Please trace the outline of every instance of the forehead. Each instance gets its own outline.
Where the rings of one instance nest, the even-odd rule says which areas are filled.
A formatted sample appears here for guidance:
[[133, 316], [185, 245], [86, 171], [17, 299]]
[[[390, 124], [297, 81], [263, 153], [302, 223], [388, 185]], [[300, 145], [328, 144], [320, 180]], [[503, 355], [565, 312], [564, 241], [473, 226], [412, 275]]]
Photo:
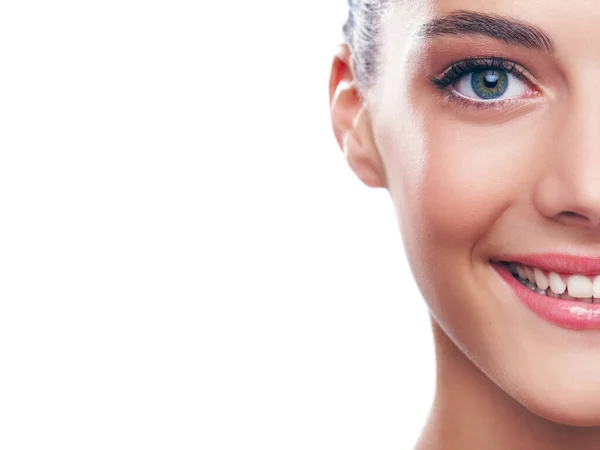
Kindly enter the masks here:
[[414, 32], [431, 20], [461, 11], [469, 11], [508, 17], [528, 23], [545, 31], [556, 41], [564, 45], [584, 42], [590, 45], [590, 38], [600, 38], [600, 2], [589, 0], [572, 0], [568, 2], [560, 0], [407, 0], [389, 2], [389, 9], [384, 21], [385, 37], [390, 38], [402, 36], [406, 37], [406, 33]]

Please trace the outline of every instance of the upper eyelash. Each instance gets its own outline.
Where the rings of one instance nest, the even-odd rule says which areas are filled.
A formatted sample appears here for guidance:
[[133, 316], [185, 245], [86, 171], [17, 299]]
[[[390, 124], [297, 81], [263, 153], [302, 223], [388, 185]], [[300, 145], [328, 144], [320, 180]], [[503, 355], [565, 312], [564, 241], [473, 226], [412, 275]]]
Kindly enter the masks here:
[[474, 71], [487, 70], [501, 70], [512, 74], [521, 79], [528, 78], [523, 74], [527, 71], [517, 64], [500, 57], [488, 57], [486, 58], [471, 58], [455, 62], [444, 72], [440, 78], [430, 76], [429, 78], [432, 83], [441, 89], [444, 89], [463, 76]]

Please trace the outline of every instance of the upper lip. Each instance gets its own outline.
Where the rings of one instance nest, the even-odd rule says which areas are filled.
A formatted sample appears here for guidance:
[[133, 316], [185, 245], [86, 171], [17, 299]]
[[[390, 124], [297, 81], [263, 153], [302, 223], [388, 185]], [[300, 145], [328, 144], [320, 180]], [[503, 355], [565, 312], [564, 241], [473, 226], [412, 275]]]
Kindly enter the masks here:
[[563, 253], [538, 253], [534, 254], [506, 254], [493, 258], [492, 261], [500, 262], [512, 262], [540, 269], [544, 271], [567, 274], [596, 275], [600, 275], [600, 256], [580, 256]]

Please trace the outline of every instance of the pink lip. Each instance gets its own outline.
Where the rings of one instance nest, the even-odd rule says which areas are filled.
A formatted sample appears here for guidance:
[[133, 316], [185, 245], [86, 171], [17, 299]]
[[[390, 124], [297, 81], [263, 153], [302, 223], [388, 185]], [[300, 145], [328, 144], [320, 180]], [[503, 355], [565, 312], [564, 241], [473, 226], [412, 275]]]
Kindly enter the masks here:
[[600, 257], [593, 257], [577, 256], [565, 254], [555, 254], [550, 253], [546, 254], [514, 255], [503, 255], [493, 259], [495, 261], [514, 262], [524, 265], [538, 268], [548, 272], [562, 273], [567, 274], [594, 275], [600, 274]]
[[[519, 299], [524, 303], [526, 307], [539, 316], [549, 322], [564, 328], [575, 330], [600, 330], [600, 304], [588, 304], [581, 301], [576, 301], [557, 299], [539, 294], [522, 285], [519, 281], [514, 278], [506, 264], [500, 264], [492, 263], [492, 267], [496, 270], [501, 277], [513, 290]], [[537, 267], [541, 266], [536, 264], [530, 264]], [[578, 270], [583, 267], [577, 266]], [[540, 267], [547, 267], [543, 265]]]

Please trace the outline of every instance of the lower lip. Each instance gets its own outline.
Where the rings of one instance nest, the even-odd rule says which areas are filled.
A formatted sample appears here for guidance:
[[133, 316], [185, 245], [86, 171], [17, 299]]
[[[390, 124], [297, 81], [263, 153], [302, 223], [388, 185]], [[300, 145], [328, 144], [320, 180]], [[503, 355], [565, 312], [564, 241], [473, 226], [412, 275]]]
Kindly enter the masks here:
[[600, 330], [600, 304], [590, 304], [579, 301], [557, 299], [539, 294], [522, 285], [512, 274], [506, 264], [498, 264], [492, 263], [492, 267], [496, 270], [501, 277], [512, 289], [520, 300], [524, 303], [526, 307], [546, 321], [567, 329], [578, 330]]

